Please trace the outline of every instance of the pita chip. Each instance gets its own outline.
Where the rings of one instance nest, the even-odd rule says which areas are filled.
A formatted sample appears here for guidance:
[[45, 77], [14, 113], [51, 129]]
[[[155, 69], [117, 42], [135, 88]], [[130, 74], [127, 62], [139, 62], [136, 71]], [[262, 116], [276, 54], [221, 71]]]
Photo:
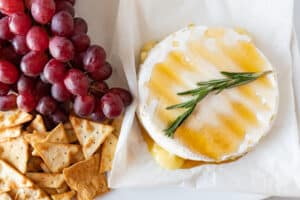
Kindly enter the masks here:
[[17, 137], [19, 138], [15, 138], [9, 139], [5, 141], [0, 142], [0, 158], [10, 164], [21, 172], [24, 173], [26, 172], [28, 159], [29, 159], [29, 155], [28, 154], [29, 148], [28, 144], [23, 137]]
[[69, 192], [63, 193], [61, 194], [51, 195], [52, 199], [55, 200], [72, 200], [76, 193], [75, 191], [71, 191]]
[[117, 136], [121, 135], [120, 134], [121, 129], [124, 116], [124, 114], [120, 116], [112, 121], [112, 124], [111, 124], [114, 128], [113, 134]]
[[45, 143], [37, 143], [36, 145], [35, 143], [36, 150], [52, 173], [58, 173], [62, 171], [62, 170], [70, 165], [83, 159], [84, 159], [82, 154], [81, 147], [80, 145], [67, 144]]
[[108, 135], [110, 135], [113, 131], [113, 127], [108, 125], [106, 125], [99, 123], [93, 122], [85, 119], [81, 119], [73, 116], [70, 116], [70, 120], [80, 144], [82, 145], [83, 151], [85, 158], [89, 158], [97, 151], [100, 146], [104, 141]]
[[18, 188], [32, 187], [33, 185], [33, 183], [27, 178], [20, 173], [19, 172], [4, 161], [2, 160], [0, 160], [0, 193], [5, 192], [6, 192], [17, 189]]
[[34, 130], [33, 134], [29, 133], [24, 133], [24, 137], [26, 141], [30, 144], [33, 149], [31, 153], [32, 156], [39, 156], [35, 149], [35, 144], [41, 142], [45, 139], [44, 136], [38, 134], [34, 134], [37, 132], [35, 131]]
[[42, 162], [40, 165], [41, 169], [46, 173], [50, 173], [51, 171], [47, 166], [46, 164]]
[[21, 128], [23, 127], [19, 126], [16, 126], [7, 128], [3, 129], [0, 129], [0, 141], [6, 140], [7, 139], [19, 137], [21, 134]]
[[74, 143], [78, 141], [77, 137], [72, 126], [70, 122], [68, 122], [64, 124], [65, 131], [68, 139], [69, 143]]
[[24, 138], [30, 145], [34, 147], [34, 144], [37, 143], [42, 142], [45, 138], [42, 136], [37, 134], [25, 133], [24, 134]]
[[42, 188], [59, 188], [65, 183], [63, 174], [59, 174], [41, 173], [26, 173], [26, 176], [30, 179], [38, 186]]
[[43, 162], [41, 158], [36, 156], [30, 156], [30, 157], [27, 163], [27, 172], [37, 172], [42, 170], [41, 166], [42, 162]]
[[44, 192], [51, 196], [52, 195], [58, 194], [57, 190], [53, 188], [41, 188]]
[[35, 131], [34, 130], [33, 134], [27, 134], [26, 133], [25, 138], [30, 144], [34, 149], [32, 152], [32, 155], [35, 156], [39, 156], [39, 154], [37, 153], [35, 145], [38, 143], [43, 143], [47, 142], [52, 143], [63, 143], [67, 144], [68, 143], [68, 139], [65, 132], [63, 124], [59, 124], [51, 131], [44, 136], [44, 135], [39, 134]]
[[45, 142], [56, 143], [63, 143], [67, 144], [68, 143], [68, 139], [65, 132], [63, 124], [59, 124], [52, 130], [44, 135], [42, 135], [34, 131], [33, 134], [27, 134], [26, 133], [25, 138], [33, 147], [34, 145], [34, 143], [41, 143]]
[[66, 134], [64, 127], [62, 123], [58, 124], [60, 125], [57, 125], [54, 129], [49, 132], [46, 138], [41, 142], [61, 143], [68, 144], [69, 142], [67, 137]]
[[38, 114], [30, 124], [27, 128], [27, 131], [32, 132], [35, 130], [38, 134], [45, 135], [46, 137], [46, 132], [47, 132], [42, 116]]
[[0, 200], [13, 200], [9, 194], [7, 193], [4, 193], [0, 194]]
[[97, 194], [101, 194], [106, 192], [109, 190], [107, 186], [106, 179], [105, 175], [99, 173], [99, 163], [100, 161], [99, 154], [95, 154], [95, 155], [88, 159], [77, 163], [68, 168], [64, 169], [63, 172], [65, 179], [65, 180], [71, 189], [76, 191], [78, 200], [86, 200], [93, 199]]
[[15, 200], [50, 200], [50, 199], [46, 193], [40, 189], [34, 186], [35, 187], [25, 188], [20, 188], [16, 191]]
[[101, 148], [101, 156], [100, 169], [100, 173], [103, 173], [111, 170], [112, 166], [112, 164], [114, 157], [115, 151], [117, 144], [118, 140], [116, 136], [114, 134], [110, 134], [104, 142]]
[[60, 188], [56, 188], [57, 194], [65, 193], [65, 192], [69, 191], [69, 188], [67, 184], [66, 183], [65, 181], [64, 183]]
[[29, 113], [21, 111], [21, 110], [16, 109], [16, 110], [7, 111], [3, 112], [0, 112], [0, 129], [3, 129], [16, 126], [28, 122], [32, 119], [32, 115], [29, 114]]

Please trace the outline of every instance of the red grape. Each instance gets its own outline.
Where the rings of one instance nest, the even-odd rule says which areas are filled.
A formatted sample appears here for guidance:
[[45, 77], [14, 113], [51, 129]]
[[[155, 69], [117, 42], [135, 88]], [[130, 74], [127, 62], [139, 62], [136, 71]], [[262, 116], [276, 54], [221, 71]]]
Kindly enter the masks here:
[[51, 23], [51, 29], [53, 34], [54, 32], [54, 35], [63, 36], [68, 37], [72, 35], [74, 29], [74, 25], [73, 18], [71, 14], [65, 11], [60, 11], [53, 16]]
[[44, 73], [41, 73], [40, 76], [41, 81], [45, 83], [49, 84], [49, 82], [45, 77]]
[[32, 78], [22, 75], [21, 76], [18, 81], [17, 84], [17, 89], [19, 94], [22, 94], [28, 92], [32, 93], [34, 91], [35, 85], [35, 80]]
[[15, 13], [19, 13], [24, 11], [24, 7], [23, 0], [0, 0], [0, 11], [5, 14], [9, 15]]
[[44, 69], [43, 74], [46, 80], [51, 83], [53, 84], [61, 82], [64, 78], [66, 73], [66, 71], [64, 63], [61, 62], [54, 59], [51, 59], [46, 65]]
[[83, 59], [85, 52], [76, 52], [72, 61], [71, 61], [73, 66], [77, 68], [83, 69]]
[[29, 52], [29, 48], [27, 47], [26, 38], [26, 37], [21, 35], [17, 35], [13, 38], [12, 43], [13, 47], [16, 53], [20, 55], [24, 55], [28, 53]]
[[56, 101], [52, 98], [48, 96], [44, 96], [46, 97], [42, 97], [39, 101], [37, 105], [36, 110], [40, 113], [44, 115], [49, 115], [55, 112], [57, 107], [57, 105]]
[[54, 129], [54, 128], [58, 125], [54, 123], [51, 116], [43, 116], [43, 119], [47, 130], [49, 131]]
[[66, 0], [69, 2], [73, 5], [75, 4], [75, 0]]
[[47, 56], [44, 54], [45, 53], [32, 51], [28, 53], [22, 58], [20, 65], [20, 67], [23, 73], [28, 76], [35, 77], [37, 76], [43, 71], [44, 67], [48, 60]]
[[2, 83], [1, 81], [0, 84], [0, 96], [8, 95], [6, 94], [8, 93], [10, 89], [10, 85]]
[[59, 105], [59, 110], [68, 115], [70, 114], [72, 107], [73, 103], [69, 101], [65, 102], [64, 102]]
[[21, 57], [16, 53], [13, 46], [10, 45], [0, 49], [0, 58], [4, 60], [6, 60], [12, 63], [17, 66], [19, 65]]
[[97, 45], [91, 45], [87, 50], [83, 59], [84, 68], [89, 72], [93, 73], [94, 72], [102, 66], [103, 66], [105, 62], [106, 56], [105, 50], [101, 47]]
[[122, 88], [112, 88], [108, 91], [111, 93], [113, 93], [119, 96], [121, 97], [119, 98], [121, 98], [124, 105], [125, 106], [127, 106], [131, 104], [133, 99], [133, 98], [130, 92], [129, 91]]
[[89, 96], [89, 95], [87, 96], [78, 96], [75, 98], [74, 105], [73, 104], [75, 114], [76, 114], [81, 117], [85, 117], [90, 115], [93, 111], [95, 107], [95, 98], [93, 96]]
[[19, 72], [17, 68], [11, 63], [7, 61], [4, 60], [0, 60], [0, 82], [7, 84], [13, 84], [18, 81], [19, 76]]
[[17, 98], [17, 104], [19, 109], [25, 112], [30, 112], [34, 110], [36, 106], [36, 100], [35, 96], [31, 93], [27, 92], [28, 93], [19, 94]]
[[90, 119], [93, 121], [99, 122], [103, 122], [106, 118], [102, 111], [101, 105], [98, 103], [95, 108], [93, 113], [90, 115]]
[[51, 117], [52, 121], [57, 124], [60, 123], [64, 123], [68, 121], [68, 115], [67, 117], [66, 113], [62, 112], [62, 111], [58, 109], [53, 113], [52, 113], [50, 117]]
[[0, 110], [2, 111], [6, 111], [14, 109], [17, 107], [17, 103], [16, 102], [17, 96], [14, 94], [10, 94], [5, 96], [0, 96]]
[[91, 93], [95, 96], [99, 98], [101, 98], [104, 94], [108, 92], [109, 88], [106, 82], [102, 81], [95, 81], [91, 83], [90, 88], [90, 93]]
[[124, 105], [121, 98], [117, 95], [113, 93], [106, 93], [101, 99], [100, 101], [103, 114], [109, 119], [113, 119], [116, 118], [121, 115], [124, 109]]
[[66, 87], [69, 91], [70, 92], [75, 95], [85, 96], [86, 95], [88, 91], [88, 87], [89, 83], [87, 76], [81, 71], [77, 69], [70, 69], [67, 74], [64, 80], [64, 83]]
[[9, 26], [9, 18], [7, 15], [5, 18], [4, 16], [1, 20], [0, 18], [0, 39], [7, 40], [9, 40], [13, 38], [14, 36], [12, 32], [10, 31]]
[[72, 4], [70, 2], [66, 1], [57, 1], [56, 4], [56, 12], [62, 11], [66, 11], [70, 13], [73, 17], [75, 15], [75, 11]]
[[45, 96], [49, 96], [49, 95], [51, 92], [51, 85], [43, 82], [44, 81], [39, 80], [36, 85], [35, 88], [34, 93], [36, 97], [37, 101], [38, 100]]
[[54, 99], [60, 102], [65, 102], [71, 99], [72, 98], [72, 94], [68, 91], [63, 82], [59, 83], [57, 83], [53, 85], [52, 84], [51, 90], [51, 94]]
[[44, 28], [37, 26], [33, 26], [28, 32], [26, 36], [26, 38], [27, 46], [33, 51], [44, 51], [48, 48], [49, 42], [49, 38], [47, 33]]
[[71, 39], [75, 48], [76, 51], [78, 52], [82, 52], [86, 50], [90, 45], [90, 39], [88, 35], [83, 33], [75, 35], [73, 35]]
[[10, 16], [9, 25], [10, 31], [15, 34], [20, 35], [26, 35], [31, 26], [31, 20], [29, 16], [27, 14], [23, 13], [18, 13]]
[[31, 10], [32, 1], [34, 0], [25, 0], [25, 7], [29, 10]]
[[50, 22], [52, 18], [55, 13], [55, 4], [54, 0], [32, 0], [31, 8], [31, 12], [32, 16], [35, 20], [36, 21], [41, 24], [46, 24]]
[[68, 2], [72, 5], [76, 4], [75, 3], [75, 0], [56, 0], [56, 3], [64, 1]]
[[91, 77], [95, 80], [104, 80], [108, 79], [111, 75], [112, 73], [112, 69], [111, 65], [107, 62], [105, 64], [101, 66], [96, 68], [92, 73], [89, 73]]
[[73, 34], [75, 35], [81, 33], [86, 33], [88, 32], [88, 28], [87, 24], [85, 20], [79, 17], [75, 18], [74, 19], [74, 30]]
[[[112, 68], [110, 64], [106, 62], [106, 52], [101, 46], [95, 45], [90, 46], [90, 39], [87, 34], [88, 28], [86, 21], [78, 17], [73, 19], [75, 13], [74, 6], [75, 0], [0, 0], [0, 11], [9, 16], [0, 16], [0, 110], [8, 110], [16, 107], [26, 112], [31, 112], [35, 109], [45, 117], [45, 123], [52, 125], [63, 122], [68, 120], [67, 112], [60, 110], [61, 105], [68, 103], [70, 110], [72, 103], [70, 100], [74, 99], [73, 109], [76, 114], [82, 117], [88, 117], [92, 120], [101, 122], [107, 118], [113, 119], [119, 116], [123, 111], [125, 106], [129, 105], [132, 101], [132, 97], [128, 90], [117, 88], [113, 88], [109, 91], [108, 85], [103, 81], [109, 78], [112, 73]], [[32, 26], [31, 17], [24, 13], [24, 3], [30, 12], [33, 19], [40, 24], [52, 23], [44, 27]], [[67, 71], [64, 63], [70, 61], [76, 67], [84, 68], [87, 72], [86, 74], [82, 71], [74, 68]], [[49, 52], [53, 59], [49, 60], [45, 52], [49, 47]], [[9, 90], [14, 90], [20, 94], [18, 95], [9, 94]], [[47, 31], [51, 27], [52, 35], [50, 41]], [[89, 74], [90, 78], [96, 80], [89, 86], [89, 79], [87, 73]], [[23, 74], [19, 79], [19, 72], [16, 66], [19, 66]], [[89, 90], [91, 95], [87, 95]], [[23, 54], [22, 60], [19, 60]], [[57, 101], [62, 102], [59, 105]], [[39, 76], [39, 78], [31, 78]], [[75, 100], [73, 95], [76, 95]]]
[[1, 39], [0, 40], [0, 49], [9, 45], [9, 41], [8, 41]]
[[67, 62], [73, 59], [74, 55], [74, 47], [71, 41], [66, 38], [57, 36], [55, 36], [50, 40], [49, 47], [50, 52], [53, 57], [58, 60], [62, 62]]

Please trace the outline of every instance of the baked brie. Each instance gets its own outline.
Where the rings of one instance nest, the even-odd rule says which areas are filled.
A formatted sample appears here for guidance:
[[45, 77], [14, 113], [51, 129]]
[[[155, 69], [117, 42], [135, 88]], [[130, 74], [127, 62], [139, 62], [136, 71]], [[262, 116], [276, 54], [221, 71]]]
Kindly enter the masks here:
[[[148, 53], [141, 65], [138, 79], [139, 101], [137, 115], [142, 125], [153, 140], [163, 149], [184, 159], [209, 162], [221, 162], [242, 156], [258, 143], [261, 138], [269, 131], [277, 111], [278, 99], [278, 88], [276, 74], [273, 67], [268, 60], [254, 44], [251, 38], [246, 32], [239, 29], [221, 28], [209, 28], [201, 26], [191, 26], [173, 33], [155, 45]], [[250, 83], [223, 91], [218, 94], [211, 94], [198, 103], [194, 111], [175, 132], [174, 137], [168, 137], [163, 131], [184, 111], [181, 109], [165, 109], [169, 106], [190, 100], [191, 96], [178, 96], [179, 92], [195, 89], [198, 82], [206, 81], [224, 78], [220, 71], [239, 72], [260, 72], [269, 70], [273, 72]]]

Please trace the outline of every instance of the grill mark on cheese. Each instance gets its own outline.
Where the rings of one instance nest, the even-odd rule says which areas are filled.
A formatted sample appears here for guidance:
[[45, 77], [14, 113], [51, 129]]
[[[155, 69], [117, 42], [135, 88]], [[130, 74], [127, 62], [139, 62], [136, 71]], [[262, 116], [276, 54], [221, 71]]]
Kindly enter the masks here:
[[258, 96], [253, 89], [252, 89], [255, 84], [256, 83], [249, 83], [251, 84], [241, 86], [235, 89], [239, 92], [239, 93], [246, 97], [250, 100], [257, 106], [261, 109], [268, 110], [270, 110], [270, 108], [268, 104], [263, 103], [261, 97]]
[[175, 104], [180, 102], [180, 100], [176, 94], [170, 90], [170, 86], [167, 81], [163, 80], [157, 80], [156, 78], [152, 78], [148, 83], [148, 87], [149, 87], [151, 91], [151, 95], [155, 95], [157, 97], [161, 100], [165, 102], [169, 105]]
[[174, 87], [181, 88], [183, 90], [188, 89], [187, 84], [181, 79], [180, 75], [180, 71], [194, 71], [195, 67], [193, 66], [185, 60], [185, 56], [182, 53], [173, 51], [169, 53], [165, 61], [160, 63], [156, 64], [153, 69], [151, 79], [148, 84], [152, 94], [147, 98], [151, 100], [151, 95], [154, 95], [160, 98], [162, 102], [161, 103], [165, 106], [157, 106], [155, 113], [160, 119], [162, 121], [167, 125], [173, 121], [181, 113], [180, 110], [166, 110], [165, 108], [170, 105], [180, 103], [180, 99], [170, 88]]
[[245, 125], [241, 122], [239, 121], [241, 120], [236, 117], [231, 116], [224, 114], [221, 113], [217, 114], [217, 117], [220, 122], [224, 128], [228, 129], [233, 134], [240, 139], [240, 142], [244, 139], [245, 135]]
[[177, 116], [181, 114], [182, 111], [180, 109], [172, 110], [166, 110], [167, 105], [161, 105], [157, 106], [157, 107], [155, 111], [155, 114], [160, 120], [161, 121], [165, 124], [165, 126], [169, 125], [171, 122], [175, 120]]
[[230, 59], [224, 55], [215, 51], [213, 52], [212, 52], [205, 46], [201, 40], [191, 40], [193, 41], [189, 41], [187, 45], [188, 48], [192, 53], [197, 55], [210, 63], [219, 69], [228, 71], [232, 70], [233, 65]]
[[185, 70], [188, 71], [193, 72], [197, 72], [199, 71], [198, 67], [190, 64], [186, 59], [186, 57], [182, 52], [178, 51], [171, 51], [167, 57], [167, 62], [168, 62], [173, 66], [176, 68], [180, 68]]
[[162, 62], [164, 63], [160, 63], [156, 64], [156, 65], [153, 70], [155, 70], [152, 72], [153, 76], [159, 76], [160, 79], [168, 79], [168, 80], [170, 84], [174, 84], [182, 86], [183, 86], [187, 85], [185, 83], [180, 76], [180, 73], [175, 73], [177, 72], [175, 67], [167, 62]]
[[202, 154], [214, 159], [218, 160], [223, 156], [227, 154], [235, 152], [239, 146], [240, 142], [231, 133], [219, 128], [220, 127], [214, 127], [210, 125], [206, 125], [198, 130], [194, 130], [187, 127], [186, 128], [184, 124], [178, 128], [175, 134], [176, 139], [178, 139], [182, 144], [186, 146], [192, 151], [196, 153]]
[[248, 108], [243, 104], [239, 102], [230, 102], [232, 110], [240, 117], [246, 121], [253, 126], [258, 125], [258, 121], [256, 115]]
[[[265, 61], [261, 56], [255, 47], [251, 42], [243, 41], [238, 41], [235, 45], [229, 46], [230, 45], [226, 45], [220, 40], [216, 40], [218, 41], [217, 43], [224, 53], [226, 55], [238, 66], [244, 71], [253, 72], [257, 72], [261, 71], [268, 70], [266, 66], [267, 66]], [[272, 87], [272, 83], [270, 81], [267, 77], [262, 77], [257, 80], [257, 83], [260, 83], [262, 86], [267, 87]]]

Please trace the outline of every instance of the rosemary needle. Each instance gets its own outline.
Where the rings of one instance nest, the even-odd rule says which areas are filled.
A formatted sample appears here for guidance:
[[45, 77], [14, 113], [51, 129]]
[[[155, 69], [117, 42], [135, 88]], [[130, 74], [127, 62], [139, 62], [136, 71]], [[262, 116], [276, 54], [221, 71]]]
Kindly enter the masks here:
[[202, 82], [197, 83], [198, 88], [182, 92], [181, 92], [176, 95], [189, 95], [193, 97], [191, 100], [178, 104], [173, 105], [166, 108], [168, 110], [181, 108], [182, 109], [187, 109], [173, 121], [168, 128], [164, 130], [165, 134], [169, 137], [173, 137], [176, 131], [180, 126], [192, 113], [196, 107], [198, 103], [208, 95], [214, 92], [216, 95], [226, 89], [237, 87], [251, 82], [272, 72], [273, 71], [266, 71], [262, 72], [220, 72], [226, 78], [212, 80], [208, 81]]

